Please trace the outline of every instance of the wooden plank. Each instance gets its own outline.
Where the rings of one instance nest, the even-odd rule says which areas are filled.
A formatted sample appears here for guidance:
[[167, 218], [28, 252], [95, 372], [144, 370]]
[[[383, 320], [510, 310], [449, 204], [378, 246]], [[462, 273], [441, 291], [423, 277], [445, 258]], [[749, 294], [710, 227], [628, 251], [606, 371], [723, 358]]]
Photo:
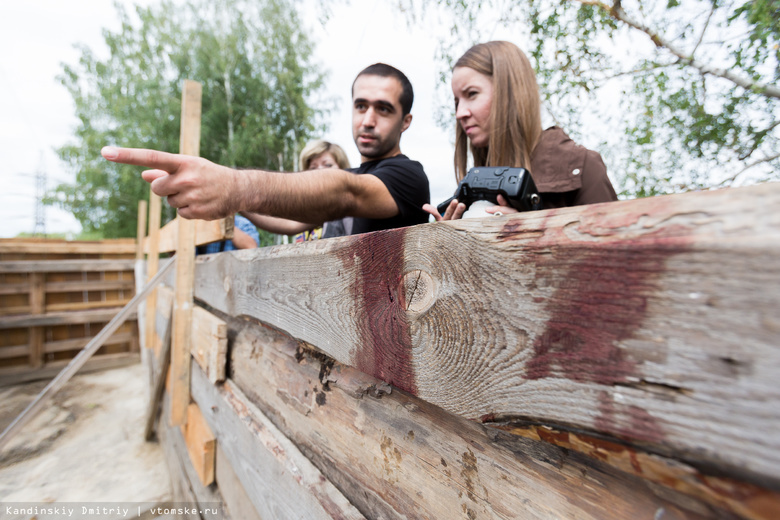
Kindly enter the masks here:
[[156, 421], [160, 404], [162, 400], [165, 388], [165, 383], [168, 376], [170, 364], [171, 342], [171, 334], [172, 324], [169, 320], [162, 338], [162, 343], [158, 366], [157, 367], [151, 366], [152, 389], [147, 410], [144, 437], [145, 441], [150, 441], [153, 436], [154, 430], [154, 425]]
[[[195, 227], [193, 221], [177, 216], [178, 224], [178, 233], [176, 261], [176, 276], [173, 318], [171, 364], [171, 425], [181, 425], [185, 423], [190, 399], [190, 351], [192, 340], [192, 319], [195, 243]], [[180, 142], [180, 154], [199, 156], [201, 103], [202, 89], [200, 83], [185, 79], [182, 91], [182, 108]]]
[[[209, 221], [198, 220], [194, 221], [195, 231], [195, 245], [201, 245], [219, 241], [232, 239], [233, 233], [234, 222], [233, 218], [219, 219], [221, 220]], [[178, 244], [178, 220], [174, 219], [167, 224], [160, 230], [159, 246], [159, 252], [161, 253], [177, 251]], [[145, 246], [145, 250], [149, 249], [149, 242]]]
[[[147, 266], [147, 280], [150, 280], [157, 273], [159, 262], [159, 235], [161, 215], [161, 198], [152, 191], [150, 186], [149, 225], [149, 233], [148, 242], [149, 244]], [[157, 298], [156, 291], [153, 291], [145, 302], [144, 330], [145, 344], [146, 348], [151, 348], [154, 342], [154, 329], [153, 324], [155, 323], [156, 311], [155, 307]]]
[[146, 234], [147, 201], [142, 199], [138, 201], [137, 226], [136, 248], [135, 255], [136, 260], [144, 260], [144, 242]]
[[99, 241], [72, 241], [45, 239], [0, 239], [0, 253], [47, 255], [127, 255], [129, 259], [135, 251], [135, 241], [131, 239], [110, 239]]
[[[32, 381], [50, 379], [62, 371], [71, 360], [61, 360], [45, 363], [40, 369], [31, 369], [27, 367], [20, 367], [0, 368], [0, 386], [12, 386]], [[139, 355], [135, 353], [121, 353], [113, 354], [96, 355], [86, 362], [83, 367], [79, 369], [79, 373], [83, 373], [106, 370], [131, 365], [139, 362]]]
[[[64, 312], [50, 313], [42, 315], [7, 316], [0, 319], [0, 329], [8, 329], [22, 327], [32, 327], [90, 323], [105, 323], [118, 313], [116, 309], [99, 309], [74, 312]], [[129, 314], [128, 320], [135, 320], [135, 311]]]
[[336, 518], [344, 520], [365, 518], [284, 435], [228, 380], [222, 385], [213, 385], [194, 361], [192, 368], [192, 394], [212, 430], [216, 435], [220, 446], [249, 496], [252, 503], [262, 518], [297, 518], [311, 520]]
[[5, 283], [0, 286], [0, 295], [12, 295], [26, 293], [28, 292], [30, 287], [28, 282], [17, 282], [15, 283]]
[[19, 273], [52, 272], [56, 273], [75, 272], [118, 271], [127, 271], [132, 272], [134, 267], [134, 260], [120, 260], [47, 260], [25, 261], [0, 261], [0, 273]]
[[156, 312], [155, 319], [150, 325], [154, 331], [152, 347], [156, 357], [160, 358], [160, 348], [163, 343], [165, 337], [170, 334], [173, 308], [174, 292], [170, 287], [160, 285], [157, 289]]
[[82, 281], [47, 282], [45, 288], [47, 293], [83, 292], [118, 290], [134, 290], [135, 286], [134, 279], [123, 279], [121, 280], [106, 280]]
[[[608, 436], [651, 452], [671, 456], [698, 468], [711, 468], [767, 488], [780, 488], [780, 415], [767, 411], [780, 409], [780, 323], [775, 312], [780, 306], [780, 212], [780, 183], [769, 183], [750, 187], [670, 196], [429, 225], [286, 247], [267, 248], [197, 259], [196, 297], [226, 314], [251, 316], [314, 346], [330, 356], [460, 416], [487, 423], [518, 419]], [[288, 279], [296, 272], [294, 289]]]
[[14, 345], [0, 348], [0, 359], [10, 359], [18, 357], [29, 357], [29, 345]]
[[[94, 339], [94, 335], [89, 337], [77, 338], [65, 340], [51, 341], [45, 342], [43, 346], [44, 352], [49, 353], [73, 350], [81, 350], [90, 341]], [[113, 345], [125, 343], [129, 343], [133, 338], [133, 333], [129, 332], [117, 332], [104, 341], [104, 345]]]
[[251, 500], [242, 483], [231, 466], [229, 461], [218, 443], [216, 451], [215, 479], [229, 514], [233, 518], [244, 520], [262, 520], [258, 512], [252, 504]]
[[[34, 272], [30, 274], [30, 289], [29, 294], [30, 310], [30, 314], [35, 315], [42, 315], [45, 311], [45, 293], [44, 291], [45, 279], [44, 273]], [[39, 368], [43, 363], [43, 353], [44, 331], [42, 327], [36, 327], [34, 326], [29, 329], [29, 339], [28, 362], [31, 368]]]
[[46, 306], [46, 312], [75, 312], [85, 310], [105, 308], [120, 308], [127, 304], [133, 298], [127, 298], [123, 299], [114, 299], [102, 301], [72, 302], [66, 303], [50, 304]]
[[197, 404], [191, 402], [188, 407], [186, 423], [181, 428], [190, 460], [203, 486], [207, 486], [214, 482], [215, 476], [216, 438], [204, 418]]
[[[163, 422], [158, 430], [158, 434], [165, 454], [174, 491], [174, 502], [183, 503], [189, 505], [178, 518], [190, 518], [197, 520], [228, 520], [232, 518], [241, 519], [230, 515], [224, 509], [224, 501], [219, 489], [214, 486], [203, 486], [189, 459], [189, 457], [183, 436], [179, 427], [167, 427]], [[163, 401], [163, 416], [170, 415], [170, 399], [167, 394]], [[201, 515], [195, 514], [188, 517], [188, 512], [194, 509], [195, 504], [201, 505], [197, 508]]]
[[207, 375], [208, 379], [215, 384], [225, 379], [225, 368], [227, 356], [227, 326], [225, 322], [204, 309], [196, 306], [193, 310], [192, 356]]
[[[652, 518], [660, 511], [672, 518], [727, 517], [733, 501], [744, 510], [751, 506], [760, 511], [762, 500], [773, 496], [775, 508], [780, 502], [779, 495], [702, 475], [676, 461], [664, 461], [660, 457], [634, 452], [634, 463], [644, 465], [635, 475], [607, 464], [601, 457], [590, 458], [541, 442], [518, 437], [455, 416], [358, 371], [310, 354], [290, 339], [266, 327], [246, 326], [236, 336], [231, 353], [232, 380], [323, 472], [369, 518], [515, 518], [522, 511], [532, 518], [560, 518], [601, 519]], [[671, 470], [648, 483], [644, 471], [665, 467]]]

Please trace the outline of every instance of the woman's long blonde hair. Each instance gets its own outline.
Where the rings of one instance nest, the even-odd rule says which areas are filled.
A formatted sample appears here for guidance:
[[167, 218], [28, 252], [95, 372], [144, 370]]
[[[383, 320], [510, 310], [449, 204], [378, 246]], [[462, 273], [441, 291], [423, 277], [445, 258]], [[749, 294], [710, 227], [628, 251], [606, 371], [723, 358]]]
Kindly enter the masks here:
[[474, 161], [474, 166], [505, 166], [530, 168], [530, 157], [542, 131], [539, 91], [534, 71], [525, 54], [513, 43], [502, 41], [493, 41], [473, 46], [458, 60], [453, 68], [467, 67], [492, 78], [493, 96], [490, 112], [488, 147], [473, 147], [469, 144], [468, 137], [460, 124], [456, 124], [456, 140], [454, 161], [456, 178], [459, 182], [467, 173], [467, 153], [470, 148]]

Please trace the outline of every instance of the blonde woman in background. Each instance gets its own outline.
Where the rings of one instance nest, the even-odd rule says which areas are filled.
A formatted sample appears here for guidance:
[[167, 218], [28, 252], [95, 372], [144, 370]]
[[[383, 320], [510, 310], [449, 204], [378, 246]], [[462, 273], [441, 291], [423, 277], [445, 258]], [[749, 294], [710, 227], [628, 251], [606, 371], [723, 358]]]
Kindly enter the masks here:
[[[328, 222], [321, 226], [282, 218], [274, 217], [257, 213], [241, 212], [245, 217], [258, 227], [277, 234], [294, 236], [294, 243], [323, 238], [323, 231], [332, 223]], [[315, 140], [308, 143], [301, 152], [299, 162], [301, 171], [331, 168], [338, 168], [344, 170], [350, 168], [349, 161], [344, 151], [340, 146], [324, 140]], [[341, 221], [334, 221], [335, 225]], [[350, 217], [341, 220], [352, 219]], [[337, 234], [330, 236], [341, 236]]]
[[[345, 152], [340, 146], [324, 140], [315, 140], [310, 142], [305, 146], [300, 155], [300, 170], [313, 170], [327, 168], [338, 168], [344, 170], [350, 168], [350, 164]], [[330, 227], [344, 227], [344, 221], [348, 220], [351, 221], [352, 217], [346, 217], [339, 221], [327, 222], [320, 227], [305, 230], [301, 233], [295, 234], [293, 241], [296, 243], [323, 238], [323, 233]], [[349, 233], [330, 234], [329, 236], [342, 236]]]

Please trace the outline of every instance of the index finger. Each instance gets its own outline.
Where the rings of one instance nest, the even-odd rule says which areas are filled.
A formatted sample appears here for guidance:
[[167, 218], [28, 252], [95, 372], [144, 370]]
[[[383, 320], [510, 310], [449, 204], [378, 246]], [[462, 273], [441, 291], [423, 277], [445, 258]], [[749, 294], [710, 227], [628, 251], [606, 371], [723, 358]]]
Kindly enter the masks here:
[[122, 148], [107, 146], [102, 148], [101, 155], [106, 159], [113, 162], [147, 167], [153, 169], [157, 169], [166, 171], [170, 173], [176, 171], [181, 164], [182, 160], [180, 155], [163, 152], [154, 150], [130, 148]]

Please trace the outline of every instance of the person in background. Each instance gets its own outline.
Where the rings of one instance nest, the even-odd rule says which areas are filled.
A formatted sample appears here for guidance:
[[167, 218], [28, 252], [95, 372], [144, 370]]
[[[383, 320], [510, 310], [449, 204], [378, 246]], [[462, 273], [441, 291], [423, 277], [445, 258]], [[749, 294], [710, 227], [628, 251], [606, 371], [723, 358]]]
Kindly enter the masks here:
[[[341, 221], [328, 222], [321, 226], [315, 226], [311, 224], [244, 211], [243, 215], [259, 228], [272, 231], [278, 234], [289, 235], [294, 235], [293, 241], [297, 243], [322, 238], [324, 230], [330, 225], [345, 226]], [[345, 152], [340, 146], [324, 140], [315, 140], [308, 143], [301, 152], [299, 162], [302, 171], [332, 168], [337, 168], [345, 170], [351, 167]], [[340, 236], [348, 233], [343, 232], [333, 236]], [[351, 217], [345, 217], [342, 221], [349, 219], [351, 222]]]
[[232, 240], [226, 240], [203, 245], [196, 247], [196, 255], [217, 253], [219, 252], [243, 249], [249, 249], [258, 247], [260, 243], [259, 235], [255, 226], [247, 219], [239, 215], [235, 215], [234, 220], [234, 235]]
[[[454, 160], [456, 181], [460, 182], [467, 174], [468, 152], [472, 157], [474, 166], [493, 166], [522, 167], [528, 169], [541, 196], [543, 209], [612, 201], [617, 200], [615, 191], [607, 175], [606, 168], [600, 155], [577, 144], [557, 125], [543, 131], [541, 120], [541, 104], [535, 73], [525, 54], [513, 43], [502, 41], [493, 41], [473, 46], [458, 60], [453, 68], [451, 84], [456, 108], [456, 139]], [[453, 199], [442, 216], [430, 203], [422, 207], [437, 220], [459, 219], [467, 208]], [[517, 213], [500, 194], [499, 205], [486, 209], [487, 213]]]

